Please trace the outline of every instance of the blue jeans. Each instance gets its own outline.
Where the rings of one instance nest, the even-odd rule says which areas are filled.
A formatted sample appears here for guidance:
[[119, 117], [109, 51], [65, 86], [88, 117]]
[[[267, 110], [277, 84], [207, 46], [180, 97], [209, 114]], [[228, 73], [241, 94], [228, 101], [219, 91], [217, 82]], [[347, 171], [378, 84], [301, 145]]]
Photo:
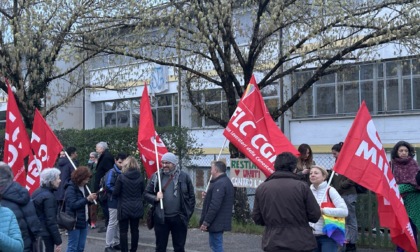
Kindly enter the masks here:
[[224, 252], [223, 245], [223, 232], [209, 232], [209, 244], [212, 251], [213, 252]]
[[75, 229], [71, 231], [68, 231], [68, 243], [67, 252], [83, 252], [84, 250], [87, 237], [87, 221], [84, 229]]
[[346, 221], [345, 226], [345, 233], [347, 242], [351, 243], [356, 244], [358, 235], [358, 226], [357, 221], [356, 212], [357, 194], [350, 194], [348, 195], [343, 195], [342, 197], [344, 200], [347, 206], [348, 210], [348, 215], [345, 220]]
[[338, 246], [336, 242], [332, 239], [325, 235], [319, 235], [321, 236], [316, 236], [317, 246], [318, 246], [317, 248], [312, 251], [314, 252], [334, 252], [338, 251]]

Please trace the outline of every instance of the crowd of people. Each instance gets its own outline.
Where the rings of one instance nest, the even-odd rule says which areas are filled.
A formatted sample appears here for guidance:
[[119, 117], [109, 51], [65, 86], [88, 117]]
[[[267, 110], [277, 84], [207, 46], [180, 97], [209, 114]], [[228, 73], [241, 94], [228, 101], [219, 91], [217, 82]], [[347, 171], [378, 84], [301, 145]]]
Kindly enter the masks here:
[[[12, 171], [6, 163], [0, 161], [0, 251], [35, 251], [60, 252], [62, 247], [62, 236], [65, 231], [68, 235], [67, 252], [84, 252], [89, 229], [97, 229], [98, 210], [102, 209], [105, 225], [96, 231], [105, 233], [104, 251], [137, 251], [139, 238], [139, 224], [144, 214], [144, 202], [148, 202], [153, 210], [152, 218], [154, 225], [156, 252], [167, 251], [169, 235], [175, 252], [185, 251], [188, 223], [193, 214], [196, 203], [196, 196], [192, 179], [179, 165], [177, 156], [169, 152], [161, 156], [161, 170], [153, 174], [146, 185], [138, 161], [133, 157], [120, 152], [114, 159], [105, 142], [99, 142], [96, 146], [96, 152], [90, 152], [88, 166], [78, 166], [76, 147], [70, 147], [60, 154], [56, 168], [44, 169], [40, 174], [40, 187], [31, 194], [25, 188], [13, 180]], [[343, 252], [356, 251], [358, 231], [356, 212], [357, 197], [356, 184], [347, 178], [315, 164], [311, 147], [305, 143], [298, 147], [299, 157], [287, 152], [279, 154], [274, 163], [275, 172], [257, 188], [251, 217], [256, 224], [265, 226], [261, 248], [265, 251], [292, 251], [335, 252], [344, 243]], [[227, 168], [224, 162], [216, 161], [211, 164], [211, 177], [206, 191], [202, 193], [203, 207], [199, 221], [200, 229], [209, 234], [208, 244], [211, 251], [223, 252], [223, 234], [232, 229], [232, 216], [234, 201], [234, 188], [226, 173]], [[419, 204], [420, 168], [414, 159], [415, 153], [414, 148], [408, 142], [400, 141], [392, 148], [390, 166], [404, 201], [415, 238], [420, 221]], [[324, 226], [329, 217], [345, 218], [345, 231], [342, 242], [326, 233]], [[57, 214], [62, 211], [76, 218], [74, 229], [64, 231], [57, 225]], [[343, 146], [341, 142], [332, 146], [331, 152], [337, 160]], [[130, 246], [128, 240], [130, 228], [131, 239]], [[396, 251], [405, 251], [398, 246]]]

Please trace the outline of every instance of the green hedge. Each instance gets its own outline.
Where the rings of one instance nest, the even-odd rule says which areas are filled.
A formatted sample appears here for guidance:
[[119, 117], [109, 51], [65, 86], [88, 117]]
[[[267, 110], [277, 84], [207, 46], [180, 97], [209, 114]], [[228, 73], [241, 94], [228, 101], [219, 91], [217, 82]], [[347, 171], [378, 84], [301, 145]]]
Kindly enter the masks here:
[[[84, 130], [66, 129], [54, 131], [64, 148], [72, 146], [77, 149], [79, 165], [87, 165], [90, 152], [95, 151], [96, 144], [102, 141], [107, 142], [110, 151], [114, 156], [120, 152], [124, 152], [139, 159], [139, 153], [137, 147], [137, 142], [138, 128], [98, 128], [96, 129]], [[168, 151], [176, 153], [184, 165], [188, 165], [191, 155], [201, 155], [202, 153], [201, 146], [197, 146], [196, 141], [189, 133], [188, 128], [182, 127], [167, 127], [163, 128], [158, 128], [157, 131], [160, 136], [167, 147]], [[0, 130], [0, 143], [4, 143], [4, 130]], [[0, 159], [3, 160], [3, 147], [1, 149]], [[28, 131], [29, 138], [31, 135], [30, 131]]]

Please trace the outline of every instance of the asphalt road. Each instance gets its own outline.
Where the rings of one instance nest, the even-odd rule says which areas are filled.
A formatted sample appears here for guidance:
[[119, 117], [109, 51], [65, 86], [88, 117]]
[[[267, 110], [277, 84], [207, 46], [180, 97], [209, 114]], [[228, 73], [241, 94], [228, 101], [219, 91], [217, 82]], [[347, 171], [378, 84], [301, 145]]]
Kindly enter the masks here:
[[[261, 235], [256, 235], [226, 232], [224, 235], [224, 247], [226, 252], [252, 252], [261, 251]], [[207, 252], [211, 251], [208, 246], [208, 233], [202, 232], [198, 229], [189, 229], [188, 232], [186, 244], [186, 252]], [[98, 229], [92, 229], [94, 230], [89, 230], [87, 242], [85, 249], [86, 252], [103, 252], [105, 249], [105, 233], [98, 233]], [[147, 227], [141, 224], [140, 227], [140, 232], [139, 245], [137, 251], [146, 252], [155, 252], [155, 239], [153, 230], [148, 230]], [[379, 250], [362, 248], [358, 248], [357, 252], [386, 252], [383, 250]], [[67, 236], [63, 234], [62, 237], [63, 239], [62, 252], [66, 252], [67, 240]], [[173, 251], [171, 240], [170, 238], [167, 251]], [[100, 228], [101, 223], [97, 224]]]

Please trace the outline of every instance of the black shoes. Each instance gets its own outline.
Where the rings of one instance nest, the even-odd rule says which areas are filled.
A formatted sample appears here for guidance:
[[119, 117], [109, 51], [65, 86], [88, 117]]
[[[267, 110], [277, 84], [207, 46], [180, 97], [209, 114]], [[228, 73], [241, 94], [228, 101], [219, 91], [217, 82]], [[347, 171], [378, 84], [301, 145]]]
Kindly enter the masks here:
[[356, 244], [352, 243], [347, 243], [345, 247], [345, 252], [351, 252], [356, 251]]
[[119, 244], [114, 246], [108, 247], [105, 248], [105, 252], [111, 252], [120, 251], [121, 249], [120, 245]]

